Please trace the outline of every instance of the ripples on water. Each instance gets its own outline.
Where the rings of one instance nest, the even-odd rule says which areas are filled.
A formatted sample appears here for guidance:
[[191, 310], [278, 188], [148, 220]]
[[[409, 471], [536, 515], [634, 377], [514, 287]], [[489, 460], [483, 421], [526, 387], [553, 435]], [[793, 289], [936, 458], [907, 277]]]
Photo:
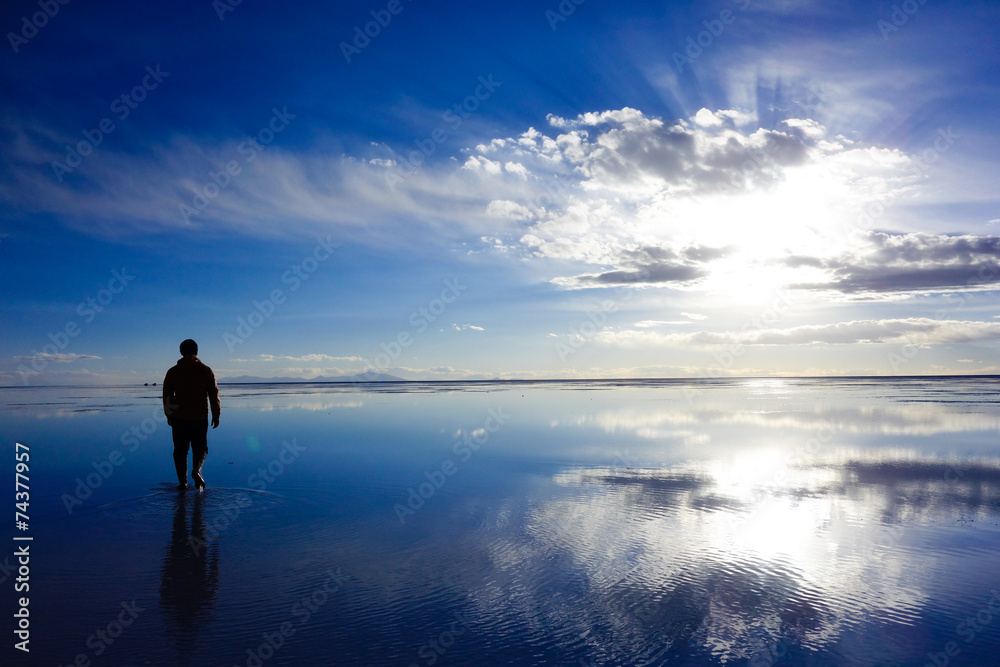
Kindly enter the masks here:
[[[955, 664], [991, 664], [1000, 646], [1000, 621], [988, 609], [1000, 584], [1000, 469], [995, 379], [954, 380], [720, 381], [704, 384], [604, 382], [401, 386], [244, 386], [223, 388], [225, 427], [211, 433], [207, 492], [178, 494], [170, 485], [169, 433], [160, 429], [70, 515], [59, 499], [156, 406], [154, 392], [133, 390], [40, 390], [1, 393], [8, 437], [31, 442], [43, 512], [37, 523], [37, 636], [39, 658], [65, 665], [82, 653], [99, 664], [374, 665], [923, 664], [952, 646]], [[132, 599], [143, 610], [113, 643], [92, 640]], [[487, 434], [488, 410], [500, 408], [510, 419]], [[278, 467], [283, 445], [293, 438], [304, 450]], [[421, 504], [408, 493], [426, 483]]]

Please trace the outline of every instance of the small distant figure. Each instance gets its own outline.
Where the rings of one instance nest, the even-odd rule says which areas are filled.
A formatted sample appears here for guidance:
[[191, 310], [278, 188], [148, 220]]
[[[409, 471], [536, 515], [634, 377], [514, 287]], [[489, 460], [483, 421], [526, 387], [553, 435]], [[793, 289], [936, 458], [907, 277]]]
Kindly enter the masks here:
[[168, 425], [172, 426], [172, 436], [174, 447], [173, 456], [180, 490], [187, 489], [187, 453], [190, 446], [192, 453], [192, 477], [198, 489], [205, 489], [205, 481], [200, 471], [208, 454], [207, 438], [209, 406], [211, 410], [213, 429], [218, 427], [221, 409], [217, 384], [213, 371], [197, 358], [198, 346], [194, 340], [188, 339], [180, 344], [181, 359], [167, 372], [162, 385], [163, 406]]

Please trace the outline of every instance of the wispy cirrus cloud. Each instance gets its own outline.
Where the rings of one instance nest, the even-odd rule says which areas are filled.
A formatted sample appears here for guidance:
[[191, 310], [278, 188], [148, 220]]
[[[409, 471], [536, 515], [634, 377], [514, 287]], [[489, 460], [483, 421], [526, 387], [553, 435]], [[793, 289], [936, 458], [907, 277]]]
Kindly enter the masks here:
[[72, 353], [43, 353], [32, 355], [23, 355], [15, 356], [13, 360], [22, 361], [26, 361], [34, 359], [41, 359], [47, 361], [58, 363], [71, 363], [76, 361], [89, 360], [99, 360], [103, 358], [96, 355]]
[[358, 356], [336, 356], [320, 353], [314, 353], [300, 356], [261, 354], [254, 358], [249, 359], [235, 358], [230, 360], [234, 362], [242, 363], [255, 362], [294, 361], [297, 362], [337, 362], [348, 361], [359, 362], [364, 360]]
[[178, 211], [217, 169], [238, 154], [236, 142], [205, 144], [182, 136], [139, 155], [102, 149], [66, 183], [57, 185], [44, 169], [60, 152], [59, 138], [33, 124], [12, 122], [9, 161], [25, 168], [8, 171], [0, 199], [17, 211], [55, 213], [92, 233], [129, 234], [204, 226], [252, 235], [273, 235], [278, 230], [335, 231], [353, 242], [412, 246], [412, 239], [431, 230], [432, 246], [465, 243], [469, 254], [493, 253], [513, 262], [527, 258], [546, 261], [553, 285], [568, 289], [611, 287], [700, 289], [722, 294], [766, 266], [785, 272], [771, 279], [803, 289], [865, 294], [959, 287], [997, 254], [997, 237], [956, 237], [883, 232], [855, 235], [845, 245], [843, 229], [854, 223], [859, 206], [889, 195], [902, 202], [919, 181], [912, 169], [916, 158], [899, 149], [866, 145], [828, 132], [815, 118], [786, 118], [765, 129], [752, 111], [702, 109], [688, 118], [667, 120], [628, 107], [564, 117], [548, 114], [545, 132], [531, 127], [513, 136], [490, 138], [461, 152], [460, 159], [429, 164], [390, 188], [399, 155], [383, 144], [372, 143], [370, 155], [349, 156], [273, 146], [259, 155], [198, 215], [186, 222]]
[[727, 345], [797, 345], [828, 344], [832, 345], [902, 343], [925, 345], [1000, 341], [1000, 323], [993, 322], [950, 320], [938, 320], [926, 318], [885, 319], [857, 320], [827, 324], [798, 326], [789, 328], [715, 332], [705, 331], [663, 334], [646, 330], [618, 330], [606, 329], [595, 336], [595, 340], [610, 344], [659, 344], [663, 345], [703, 347]]

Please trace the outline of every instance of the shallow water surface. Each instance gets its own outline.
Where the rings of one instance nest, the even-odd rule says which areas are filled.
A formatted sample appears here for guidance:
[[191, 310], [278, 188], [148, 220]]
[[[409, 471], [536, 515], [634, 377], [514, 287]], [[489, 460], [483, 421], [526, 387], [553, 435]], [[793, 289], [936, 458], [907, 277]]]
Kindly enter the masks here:
[[[222, 386], [222, 425], [209, 433], [206, 492], [174, 489], [170, 438], [154, 387], [0, 389], [0, 448], [13, 476], [15, 441], [30, 447], [30, 546], [31, 664], [184, 665], [612, 665], [993, 664], [1000, 647], [1000, 382], [995, 378], [838, 379]], [[9, 619], [17, 607], [8, 582], [3, 600]]]

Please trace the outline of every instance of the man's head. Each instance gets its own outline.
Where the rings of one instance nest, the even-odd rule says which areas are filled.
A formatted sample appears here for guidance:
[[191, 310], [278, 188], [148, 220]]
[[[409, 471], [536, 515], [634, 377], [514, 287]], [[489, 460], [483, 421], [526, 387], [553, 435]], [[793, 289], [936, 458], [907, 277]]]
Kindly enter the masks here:
[[185, 339], [180, 345], [180, 352], [182, 356], [196, 356], [198, 352], [198, 345], [194, 340], [190, 339]]

